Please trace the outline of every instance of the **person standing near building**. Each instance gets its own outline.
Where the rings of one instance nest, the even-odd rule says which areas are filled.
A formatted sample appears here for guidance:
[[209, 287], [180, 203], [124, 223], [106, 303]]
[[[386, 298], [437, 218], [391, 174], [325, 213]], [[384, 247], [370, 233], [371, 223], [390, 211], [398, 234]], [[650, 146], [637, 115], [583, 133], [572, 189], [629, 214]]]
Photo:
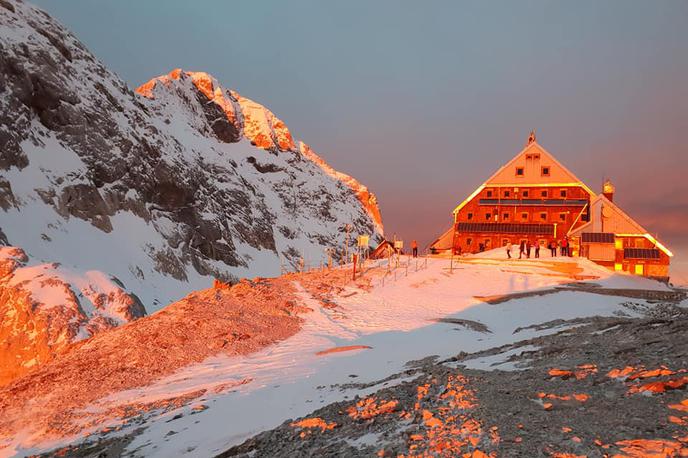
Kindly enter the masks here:
[[560, 252], [561, 256], [568, 256], [568, 245], [566, 237], [564, 237], [561, 241], [561, 247]]
[[509, 241], [506, 246], [506, 252], [509, 260], [510, 259], [512, 258], [510, 252], [511, 254], [512, 249], [512, 245], [510, 241]]
[[418, 253], [418, 248], [417, 241], [413, 239], [411, 244], [413, 257], [416, 258]]
[[525, 251], [525, 241], [521, 240], [519, 247], [519, 259], [521, 259]]
[[527, 253], [527, 258], [529, 259], [531, 256], [532, 245], [530, 241], [531, 240], [528, 240], [526, 245]]
[[555, 240], [553, 238], [549, 243], [548, 248], [549, 246], [551, 258], [552, 257], [556, 257], [557, 253], [557, 244]]
[[541, 244], [537, 243], [535, 245], [535, 258], [539, 258], [540, 249], [540, 245]]

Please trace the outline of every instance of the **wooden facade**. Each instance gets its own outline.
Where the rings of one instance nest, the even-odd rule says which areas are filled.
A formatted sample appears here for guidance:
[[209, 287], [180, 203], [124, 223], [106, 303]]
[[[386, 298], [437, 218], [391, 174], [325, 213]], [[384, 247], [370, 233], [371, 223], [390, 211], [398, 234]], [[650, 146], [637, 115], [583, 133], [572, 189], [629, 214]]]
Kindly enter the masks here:
[[[609, 268], [662, 279], [668, 279], [668, 269], [671, 252], [634, 221], [613, 204], [613, 186], [607, 182], [600, 196], [596, 194], [535, 141], [532, 133], [531, 137], [523, 150], [474, 191], [470, 196], [455, 208], [453, 226], [431, 245], [431, 250], [436, 252], [453, 248], [455, 253], [473, 253], [510, 244], [517, 245], [523, 240], [546, 248], [551, 242], [560, 243], [566, 238], [571, 254], [585, 256]], [[584, 235], [600, 233], [605, 236]]]

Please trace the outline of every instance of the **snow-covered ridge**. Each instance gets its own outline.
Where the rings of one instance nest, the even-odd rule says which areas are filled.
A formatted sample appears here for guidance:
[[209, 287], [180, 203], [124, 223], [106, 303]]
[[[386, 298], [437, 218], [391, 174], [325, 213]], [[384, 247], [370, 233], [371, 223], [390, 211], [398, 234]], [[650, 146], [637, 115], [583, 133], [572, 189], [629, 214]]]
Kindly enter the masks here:
[[0, 247], [0, 339], [3, 343], [3, 350], [0, 354], [0, 386], [5, 383], [51, 360], [58, 354], [64, 351], [73, 343], [90, 337], [100, 332], [135, 320], [145, 315], [145, 309], [136, 296], [128, 292], [117, 280], [97, 271], [77, 272], [54, 263], [33, 265], [28, 265], [28, 259], [23, 250], [15, 247]]
[[223, 88], [215, 78], [204, 72], [193, 72], [175, 69], [168, 74], [154, 78], [135, 89], [137, 93], [151, 100], [165, 96], [179, 87], [184, 87], [186, 79], [211, 102], [220, 108], [237, 133], [250, 141], [252, 145], [271, 151], [298, 151], [318, 166], [328, 175], [334, 179], [342, 182], [354, 192], [374, 222], [381, 233], [383, 228], [381, 215], [375, 195], [355, 178], [334, 169], [302, 141], [295, 142], [286, 124], [268, 109], [262, 105], [241, 95], [237, 92]]

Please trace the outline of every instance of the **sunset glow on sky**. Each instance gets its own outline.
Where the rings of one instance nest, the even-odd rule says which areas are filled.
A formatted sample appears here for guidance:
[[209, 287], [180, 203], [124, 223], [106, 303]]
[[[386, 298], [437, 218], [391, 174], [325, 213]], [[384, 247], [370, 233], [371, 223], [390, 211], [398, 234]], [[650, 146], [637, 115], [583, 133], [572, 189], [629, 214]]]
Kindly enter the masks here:
[[202, 9], [193, 1], [108, 2], [39, 0], [39, 4], [75, 32], [91, 50], [133, 87], [177, 67], [210, 72], [222, 83], [263, 104], [285, 121], [294, 135], [311, 145], [329, 164], [366, 184], [378, 197], [387, 234], [429, 243], [450, 225], [452, 209], [503, 164], [521, 150], [531, 129], [537, 129], [538, 142], [598, 193], [606, 176], [616, 184], [616, 202], [673, 250], [675, 267], [684, 266], [688, 251], [688, 83], [688, 1], [469, 2], [439, 1], [429, 2], [367, 1], [207, 2]]

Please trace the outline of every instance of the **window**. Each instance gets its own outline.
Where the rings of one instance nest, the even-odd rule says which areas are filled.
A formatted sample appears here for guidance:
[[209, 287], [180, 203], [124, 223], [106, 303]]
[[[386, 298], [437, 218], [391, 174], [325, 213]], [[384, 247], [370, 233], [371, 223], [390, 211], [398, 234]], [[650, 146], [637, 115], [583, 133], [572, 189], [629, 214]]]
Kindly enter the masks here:
[[540, 158], [540, 154], [533, 154], [532, 157], [535, 160], [539, 160]]
[[548, 197], [548, 191], [546, 190], [541, 190], [541, 197], [546, 198]]
[[466, 241], [466, 245], [469, 246], [472, 244], [472, 238], [467, 238]]
[[490, 220], [492, 215], [490, 214], [492, 213], [486, 213], [485, 215], [485, 219], [489, 221]]
[[621, 263], [615, 263], [614, 266], [614, 270], [617, 271], [622, 271], [623, 269], [623, 267]]
[[636, 264], [635, 267], [634, 271], [636, 275], [643, 275], [644, 273], [644, 265], [640, 264]]
[[516, 167], [516, 176], [524, 176], [524, 168], [522, 167]]
[[503, 213], [503, 220], [508, 221], [509, 219], [509, 213]]
[[560, 189], [560, 197], [562, 198], [566, 198], [567, 196], [567, 191], [566, 189], [562, 189], [561, 191]]
[[547, 219], [547, 213], [545, 212], [541, 212], [540, 214], [540, 218], [542, 221], [546, 221]]
[[493, 191], [491, 190], [487, 190], [487, 193], [486, 194], [488, 198], [493, 196]]
[[528, 213], [526, 212], [522, 212], [521, 215], [521, 220], [523, 221], [527, 221], [528, 219]]
[[523, 198], [528, 198], [529, 196], [529, 192], [528, 190], [524, 190], [522, 194]]
[[560, 213], [559, 216], [559, 220], [562, 221], [566, 221], [566, 218], [567, 214], [565, 213]]
[[623, 239], [617, 238], [615, 240], [615, 249], [620, 250], [621, 250], [624, 248]]
[[510, 192], [509, 190], [505, 190], [504, 193], [504, 197], [506, 198], [510, 197]]
[[473, 218], [473, 213], [468, 213], [467, 215], [467, 219], [470, 220], [474, 219]]
[[509, 239], [502, 239], [502, 246], [504, 246], [508, 245], [509, 241]]
[[543, 166], [541, 169], [541, 175], [544, 176], [550, 176], [550, 167], [548, 166]]

